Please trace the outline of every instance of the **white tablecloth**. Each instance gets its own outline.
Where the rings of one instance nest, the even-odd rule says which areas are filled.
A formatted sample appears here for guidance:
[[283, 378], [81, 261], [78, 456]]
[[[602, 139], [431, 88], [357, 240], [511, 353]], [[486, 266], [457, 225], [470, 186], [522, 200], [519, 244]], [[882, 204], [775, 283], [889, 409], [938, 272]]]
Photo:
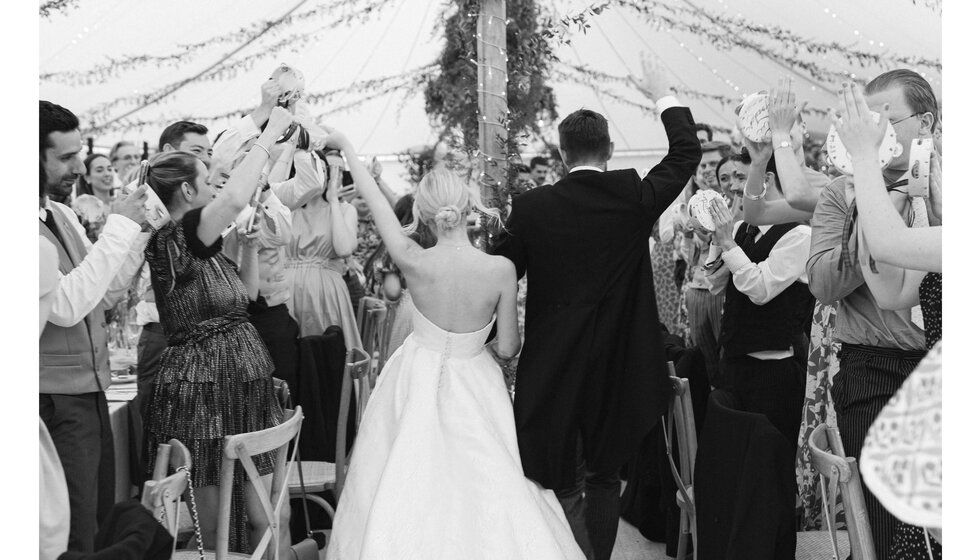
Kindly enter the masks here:
[[135, 382], [112, 385], [106, 392], [110, 423], [113, 434], [115, 461], [115, 475], [116, 479], [115, 498], [116, 502], [123, 501], [135, 495], [132, 487], [130, 467], [129, 408], [132, 400], [137, 396], [137, 386]]

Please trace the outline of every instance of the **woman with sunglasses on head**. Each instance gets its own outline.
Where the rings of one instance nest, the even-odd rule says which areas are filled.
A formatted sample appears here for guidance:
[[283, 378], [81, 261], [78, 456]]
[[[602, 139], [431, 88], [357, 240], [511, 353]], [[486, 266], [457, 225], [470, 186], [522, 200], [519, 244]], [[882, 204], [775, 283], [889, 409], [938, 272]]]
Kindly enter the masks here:
[[[231, 175], [219, 194], [207, 181], [208, 173], [203, 163], [191, 153], [178, 151], [157, 154], [149, 162], [145, 180], [168, 210], [171, 220], [153, 234], [145, 252], [161, 323], [170, 343], [162, 354], [151, 404], [144, 420], [147, 467], [152, 470], [158, 445], [174, 437], [189, 447], [193, 463], [191, 471], [204, 546], [213, 549], [216, 541], [218, 493], [225, 436], [262, 430], [279, 424], [284, 416], [273, 391], [271, 359], [254, 326], [248, 322], [247, 305], [258, 297], [257, 247], [253, 244], [245, 250], [238, 269], [222, 252], [222, 232], [249, 204], [259, 183], [259, 176], [269, 156], [269, 148], [292, 122], [292, 116], [282, 108], [273, 109], [266, 129]], [[231, 511], [230, 550], [238, 552], [250, 551], [249, 536], [261, 535], [266, 526], [258, 495], [238, 467], [234, 479]], [[271, 488], [274, 455], [267, 453], [253, 458], [266, 488]], [[288, 521], [281, 520], [287, 533], [280, 543], [279, 555], [289, 554]]]

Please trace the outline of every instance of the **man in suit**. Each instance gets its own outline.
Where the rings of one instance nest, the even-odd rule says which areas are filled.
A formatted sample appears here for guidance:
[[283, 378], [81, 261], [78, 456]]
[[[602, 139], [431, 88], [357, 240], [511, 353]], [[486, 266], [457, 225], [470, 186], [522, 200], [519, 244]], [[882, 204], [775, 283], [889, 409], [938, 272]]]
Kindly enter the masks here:
[[39, 341], [39, 414], [49, 432], [63, 468], [68, 490], [70, 517], [68, 551], [93, 552], [97, 525], [108, 512], [114, 501], [115, 480], [113, 443], [104, 391], [110, 385], [110, 378], [104, 310], [125, 296], [130, 282], [143, 261], [143, 251], [150, 234], [140, 229], [144, 223], [145, 185], [115, 202], [98, 242], [91, 244], [71, 208], [49, 200], [49, 195], [70, 193], [72, 184], [84, 170], [80, 155], [82, 146], [78, 118], [67, 109], [46, 101], [39, 101], [39, 157], [43, 181], [40, 185], [39, 209], [40, 235], [57, 249], [59, 274], [51, 296], [50, 311]]
[[618, 527], [620, 484], [617, 471], [628, 461], [664, 411], [671, 395], [660, 332], [647, 240], [654, 223], [684, 187], [699, 163], [701, 150], [690, 111], [666, 93], [666, 86], [656, 73], [648, 70], [644, 90], [657, 104], [670, 143], [667, 155], [642, 180], [635, 170], [605, 171], [613, 150], [605, 117], [586, 108], [569, 115], [559, 126], [561, 155], [570, 173], [555, 184], [538, 187], [513, 199], [513, 210], [496, 252], [513, 260], [519, 276], [529, 275], [524, 349], [516, 372], [515, 420], [525, 475], [556, 492], [580, 546], [589, 558], [609, 559]]

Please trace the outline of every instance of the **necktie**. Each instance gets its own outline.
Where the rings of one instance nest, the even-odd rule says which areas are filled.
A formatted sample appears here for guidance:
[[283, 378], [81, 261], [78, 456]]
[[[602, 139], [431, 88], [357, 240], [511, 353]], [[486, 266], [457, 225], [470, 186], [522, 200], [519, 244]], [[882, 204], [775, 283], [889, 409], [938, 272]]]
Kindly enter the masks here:
[[46, 217], [44, 223], [55, 236], [64, 249], [68, 250], [66, 245], [59, 229], [54, 219], [53, 212], [49, 209], [45, 209]]
[[756, 242], [756, 238], [760, 231], [759, 227], [749, 224], [746, 229], [745, 233], [745, 237], [740, 245], [743, 249], [744, 252], [748, 252], [754, 246]]

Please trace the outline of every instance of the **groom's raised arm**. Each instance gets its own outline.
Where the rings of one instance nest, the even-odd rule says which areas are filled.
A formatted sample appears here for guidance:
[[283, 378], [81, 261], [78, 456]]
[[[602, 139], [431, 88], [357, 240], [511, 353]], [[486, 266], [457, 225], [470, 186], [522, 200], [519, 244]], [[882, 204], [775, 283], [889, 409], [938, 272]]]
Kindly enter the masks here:
[[689, 109], [679, 105], [676, 99], [667, 95], [656, 102], [665, 128], [668, 140], [668, 153], [643, 179], [640, 184], [642, 205], [657, 219], [676, 199], [697, 169], [701, 158], [701, 146], [696, 134], [695, 123]]

